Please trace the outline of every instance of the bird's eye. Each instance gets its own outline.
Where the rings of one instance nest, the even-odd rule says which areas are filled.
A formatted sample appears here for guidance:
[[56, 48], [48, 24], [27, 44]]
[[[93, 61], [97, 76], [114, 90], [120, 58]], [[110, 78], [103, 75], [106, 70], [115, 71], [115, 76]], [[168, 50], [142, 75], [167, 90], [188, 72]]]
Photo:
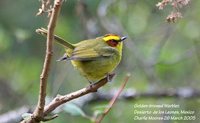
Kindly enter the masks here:
[[116, 47], [119, 42], [113, 39], [111, 40], [109, 40], [108, 43], [110, 46], [115, 47]]

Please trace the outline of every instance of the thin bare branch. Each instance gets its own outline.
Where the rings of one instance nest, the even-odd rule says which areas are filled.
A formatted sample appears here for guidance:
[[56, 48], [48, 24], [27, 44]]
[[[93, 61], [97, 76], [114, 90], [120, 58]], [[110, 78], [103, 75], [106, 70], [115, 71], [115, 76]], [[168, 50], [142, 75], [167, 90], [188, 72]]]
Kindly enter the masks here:
[[162, 1], [157, 3], [156, 6], [156, 8], [157, 6], [159, 10], [162, 10], [168, 5], [172, 6], [173, 9], [170, 14], [166, 17], [166, 21], [170, 23], [171, 22], [175, 23], [179, 18], [182, 18], [182, 12], [181, 14], [180, 9], [184, 6], [188, 5], [191, 0], [162, 0]]
[[56, 25], [58, 14], [59, 14], [62, 3], [62, 0], [55, 0], [54, 5], [54, 7], [52, 13], [48, 26], [47, 40], [46, 49], [46, 54], [44, 63], [42, 73], [40, 77], [40, 92], [39, 97], [38, 104], [35, 111], [34, 112], [34, 116], [39, 118], [43, 117], [43, 112], [45, 104], [46, 91], [47, 81], [48, 76], [50, 69], [51, 60], [53, 52], [52, 47], [53, 47], [53, 43], [52, 43], [54, 39], [54, 30]]
[[[103, 79], [98, 82], [94, 83], [95, 84], [89, 85], [89, 86], [79, 90], [66, 95], [59, 95], [52, 100], [47, 106], [45, 106], [44, 112], [44, 116], [48, 115], [51, 112], [59, 106], [69, 101], [82, 96], [88, 94], [88, 93], [97, 92], [98, 89], [103, 86], [107, 83], [107, 77]], [[114, 76], [114, 74], [112, 74], [111, 73], [110, 78], [113, 78]]]
[[40, 0], [41, 2], [41, 7], [39, 9], [37, 14], [35, 15], [37, 16], [42, 14], [46, 12], [50, 12], [51, 10], [51, 4], [50, 6], [51, 0]]
[[32, 118], [26, 121], [26, 120], [23, 122], [28, 123], [36, 123], [42, 121], [44, 119], [43, 110], [44, 112], [45, 100], [46, 94], [47, 80], [50, 69], [52, 55], [53, 53], [53, 45], [54, 35], [54, 31], [56, 24], [57, 20], [60, 10], [63, 0], [55, 0], [54, 3], [54, 5], [51, 16], [49, 21], [48, 28], [46, 48], [46, 52], [45, 59], [42, 72], [40, 76], [40, 89], [38, 103], [36, 108], [33, 114]]
[[109, 104], [108, 108], [105, 109], [103, 113], [99, 118], [98, 116], [95, 122], [96, 123], [101, 123], [101, 122], [105, 116], [106, 116], [113, 106], [119, 96], [127, 83], [130, 77], [130, 75], [129, 73], [126, 77], [119, 90], [109, 103]]

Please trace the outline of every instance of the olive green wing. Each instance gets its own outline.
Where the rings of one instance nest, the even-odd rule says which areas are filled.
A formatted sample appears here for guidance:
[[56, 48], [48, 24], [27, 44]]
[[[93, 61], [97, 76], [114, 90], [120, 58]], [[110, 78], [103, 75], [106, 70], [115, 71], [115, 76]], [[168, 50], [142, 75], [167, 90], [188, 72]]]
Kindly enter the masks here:
[[105, 57], [109, 57], [113, 56], [116, 51], [117, 50], [111, 47], [103, 47], [101, 48], [76, 48], [73, 52], [70, 58], [68, 58], [68, 60], [72, 60], [85, 61], [97, 60], [97, 59]]

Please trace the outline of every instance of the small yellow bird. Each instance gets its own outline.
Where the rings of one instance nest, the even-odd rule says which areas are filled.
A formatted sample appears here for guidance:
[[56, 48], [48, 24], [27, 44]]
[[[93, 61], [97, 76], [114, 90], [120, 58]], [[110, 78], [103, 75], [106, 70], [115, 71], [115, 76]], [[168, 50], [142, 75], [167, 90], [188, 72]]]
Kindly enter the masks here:
[[[122, 55], [123, 41], [127, 38], [125, 37], [120, 37], [119, 35], [111, 34], [107, 34], [101, 37], [97, 37], [96, 39], [91, 39], [78, 42], [80, 43], [72, 44], [66, 41], [55, 35], [54, 37], [55, 41], [65, 47], [66, 53], [59, 61], [66, 60], [70, 60], [73, 66], [78, 69], [83, 76], [85, 76], [90, 83], [99, 81], [100, 80], [106, 77], [107, 77], [109, 81], [109, 75], [118, 65], [121, 60]], [[43, 35], [47, 35], [47, 30], [42, 28], [41, 29], [37, 29], [36, 32]]]

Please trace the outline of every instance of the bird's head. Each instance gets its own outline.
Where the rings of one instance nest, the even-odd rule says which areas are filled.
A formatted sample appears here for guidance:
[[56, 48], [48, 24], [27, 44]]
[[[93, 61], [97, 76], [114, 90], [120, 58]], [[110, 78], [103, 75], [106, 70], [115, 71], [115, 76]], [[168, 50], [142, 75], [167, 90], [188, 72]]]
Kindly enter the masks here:
[[118, 35], [114, 34], [107, 34], [103, 36], [103, 40], [110, 46], [119, 49], [117, 50], [121, 50], [123, 45], [123, 41], [127, 38], [126, 36], [122, 37]]

